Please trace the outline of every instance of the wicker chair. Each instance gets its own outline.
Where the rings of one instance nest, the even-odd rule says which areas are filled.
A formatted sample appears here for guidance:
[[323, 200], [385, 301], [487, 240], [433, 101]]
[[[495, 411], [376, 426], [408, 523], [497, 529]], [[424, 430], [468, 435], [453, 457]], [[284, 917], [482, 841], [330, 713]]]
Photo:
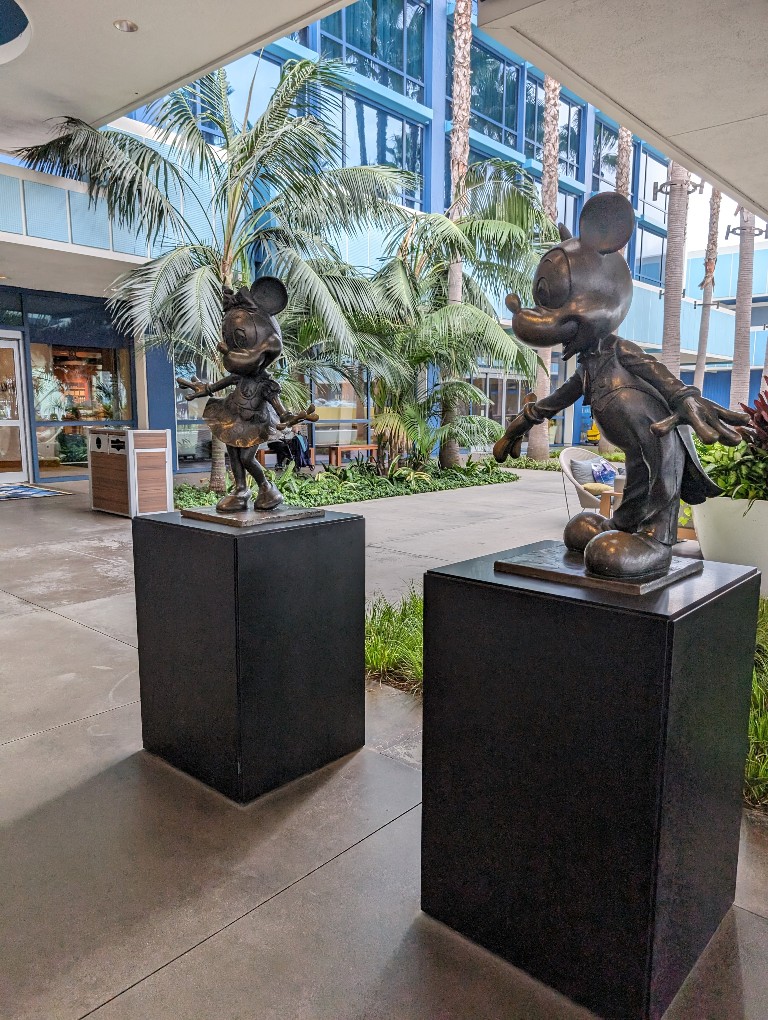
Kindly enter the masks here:
[[600, 505], [600, 499], [587, 491], [574, 477], [571, 470], [571, 463], [576, 460], [581, 461], [593, 461], [600, 458], [597, 451], [578, 447], [571, 447], [560, 451], [559, 460], [563, 477], [563, 483], [567, 510], [570, 516], [570, 509], [568, 505], [567, 492], [565, 481], [566, 477], [575, 488], [582, 508], [587, 509], [597, 509]]

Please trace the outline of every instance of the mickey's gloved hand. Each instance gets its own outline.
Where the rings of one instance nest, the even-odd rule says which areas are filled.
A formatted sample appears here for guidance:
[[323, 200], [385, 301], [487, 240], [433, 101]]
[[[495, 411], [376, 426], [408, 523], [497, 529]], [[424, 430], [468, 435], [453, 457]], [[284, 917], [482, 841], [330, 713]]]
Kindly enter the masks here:
[[536, 422], [527, 417], [526, 412], [532, 405], [526, 405], [526, 408], [513, 419], [508, 426], [503, 437], [497, 441], [493, 448], [493, 455], [497, 462], [502, 463], [510, 456], [514, 458], [519, 457], [523, 438]]
[[748, 415], [728, 410], [701, 396], [694, 387], [684, 389], [671, 404], [674, 413], [661, 421], [651, 425], [651, 431], [658, 436], [666, 435], [679, 425], [690, 425], [704, 443], [709, 444], [717, 442], [730, 446], [737, 446], [742, 440], [742, 436], [732, 425], [742, 426], [748, 423]]

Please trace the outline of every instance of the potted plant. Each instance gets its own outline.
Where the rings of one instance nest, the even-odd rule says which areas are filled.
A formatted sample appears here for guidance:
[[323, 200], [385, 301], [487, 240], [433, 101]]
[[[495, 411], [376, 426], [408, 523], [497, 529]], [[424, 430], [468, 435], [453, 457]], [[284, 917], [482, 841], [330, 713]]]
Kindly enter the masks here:
[[[740, 429], [744, 441], [737, 447], [728, 447], [718, 444], [701, 448], [700, 456], [703, 466], [715, 483], [723, 490], [721, 495], [693, 508], [695, 528], [704, 558], [719, 561], [755, 566], [762, 571], [762, 595], [768, 595], [768, 389], [756, 399], [754, 408], [741, 407], [751, 416], [750, 425]], [[768, 375], [764, 379], [768, 387]]]

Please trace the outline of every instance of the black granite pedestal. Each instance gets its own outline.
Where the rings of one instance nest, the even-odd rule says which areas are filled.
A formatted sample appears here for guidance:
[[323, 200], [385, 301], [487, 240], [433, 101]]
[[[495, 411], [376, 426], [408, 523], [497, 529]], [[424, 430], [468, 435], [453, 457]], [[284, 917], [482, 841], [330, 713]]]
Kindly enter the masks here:
[[134, 518], [133, 529], [143, 740], [145, 748], [236, 801], [243, 803], [351, 752], [364, 745], [364, 518], [342, 513], [328, 512], [321, 518], [279, 522], [246, 529], [182, 518], [178, 512]]
[[733, 901], [742, 807], [741, 799], [760, 574], [751, 568], [706, 562], [701, 574], [645, 596], [631, 596], [493, 572], [501, 553], [430, 571], [425, 576], [424, 766], [422, 906], [426, 912], [604, 1018], [630, 1020], [660, 1018]]

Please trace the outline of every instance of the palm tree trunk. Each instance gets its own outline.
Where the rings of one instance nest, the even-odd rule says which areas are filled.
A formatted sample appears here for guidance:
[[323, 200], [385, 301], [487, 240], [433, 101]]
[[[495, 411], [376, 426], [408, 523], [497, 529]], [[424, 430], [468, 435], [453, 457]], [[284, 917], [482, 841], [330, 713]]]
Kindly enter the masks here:
[[[616, 163], [616, 174], [615, 191], [629, 199], [630, 195], [633, 148], [633, 140], [632, 131], [620, 125], [618, 135], [618, 141]], [[614, 452], [617, 448], [601, 434], [598, 444], [598, 451], [604, 455]], [[622, 255], [626, 254], [626, 245], [622, 250]]]
[[740, 403], [748, 404], [749, 398], [751, 353], [750, 348], [750, 338], [755, 232], [754, 234], [755, 219], [754, 214], [742, 207], [740, 211], [739, 259], [735, 308], [734, 341], [734, 350], [730, 397], [730, 409], [740, 410]]
[[225, 444], [216, 438], [212, 436], [211, 447], [211, 467], [209, 483], [210, 490], [222, 495], [226, 492]]
[[676, 377], [680, 376], [680, 329], [683, 285], [685, 264], [685, 250], [690, 172], [673, 160], [669, 167], [671, 187], [669, 195], [667, 222], [668, 233], [666, 249], [662, 348], [660, 360]]
[[[457, 221], [464, 212], [463, 190], [469, 159], [469, 133], [471, 89], [472, 0], [456, 0], [453, 24], [454, 58], [452, 85], [452, 122], [450, 152], [451, 196], [450, 218]], [[448, 303], [461, 303], [463, 296], [463, 267], [460, 259], [450, 263], [448, 274]], [[446, 440], [440, 445], [439, 462], [442, 469], [460, 464], [460, 453], [458, 443], [454, 440]], [[456, 416], [456, 408], [443, 404], [441, 411], [441, 425], [451, 424]]]
[[[559, 169], [559, 107], [560, 83], [547, 75], [544, 80], [545, 102], [543, 143], [542, 152], [542, 204], [545, 212], [555, 223], [557, 219], [557, 204]], [[542, 424], [534, 426], [528, 434], [528, 456], [543, 463], [549, 459], [549, 422], [545, 420]], [[540, 361], [537, 371], [535, 386], [536, 399], [542, 399], [550, 394], [550, 382], [551, 348], [543, 348], [537, 350]]]
[[718, 235], [721, 192], [713, 187], [710, 200], [710, 213], [707, 244], [705, 253], [704, 270], [704, 277], [700, 285], [702, 289], [702, 312], [698, 340], [697, 357], [694, 376], [694, 385], [702, 391], [704, 384], [709, 327], [714, 284], [714, 276], [718, 252]]

